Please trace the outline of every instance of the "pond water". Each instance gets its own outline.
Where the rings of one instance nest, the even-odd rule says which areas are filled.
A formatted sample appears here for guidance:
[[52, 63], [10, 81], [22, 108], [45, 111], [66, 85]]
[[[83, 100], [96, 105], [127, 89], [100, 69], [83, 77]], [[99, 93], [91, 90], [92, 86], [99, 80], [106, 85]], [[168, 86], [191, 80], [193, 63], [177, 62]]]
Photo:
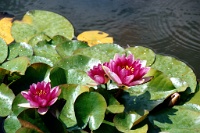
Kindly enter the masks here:
[[27, 11], [36, 9], [52, 11], [66, 17], [72, 23], [75, 28], [75, 36], [84, 31], [91, 30], [100, 30], [110, 34], [114, 39], [115, 43], [119, 44], [124, 47], [128, 46], [136, 46], [138, 45], [148, 47], [154, 50], [156, 54], [161, 54], [173, 56], [189, 64], [196, 74], [198, 79], [200, 78], [200, 7], [199, 9], [200, 0], [136, 0], [87, 0], [0, 0], [0, 10], [16, 16], [16, 19], [21, 19], [22, 17]]

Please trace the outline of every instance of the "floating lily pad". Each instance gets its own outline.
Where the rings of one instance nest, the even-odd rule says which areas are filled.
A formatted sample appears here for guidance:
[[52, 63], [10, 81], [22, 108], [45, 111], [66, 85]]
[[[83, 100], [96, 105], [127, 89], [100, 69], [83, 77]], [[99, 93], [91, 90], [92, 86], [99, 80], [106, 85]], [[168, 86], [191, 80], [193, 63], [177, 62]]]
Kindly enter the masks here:
[[152, 68], [157, 69], [161, 71], [170, 77], [180, 78], [183, 81], [187, 82], [191, 90], [191, 93], [194, 93], [196, 89], [197, 84], [196, 77], [192, 69], [187, 65], [184, 62], [180, 61], [173, 57], [168, 56], [156, 55], [156, 60], [154, 64], [153, 63]]
[[77, 98], [80, 94], [84, 92], [89, 91], [89, 88], [85, 86], [83, 86], [72, 84], [64, 84], [66, 85], [61, 85], [60, 87], [62, 91], [61, 95], [58, 97], [65, 99], [66, 101], [66, 102], [63, 108], [59, 117], [62, 121], [68, 128], [71, 127], [75, 126], [77, 123], [77, 122], [74, 110], [74, 103]]
[[57, 35], [61, 35], [69, 39], [72, 39], [74, 36], [74, 31], [73, 27], [69, 21], [67, 19], [60, 15], [52, 12], [39, 10], [31, 10], [33, 11], [28, 11], [24, 16], [22, 20], [23, 21], [15, 21], [13, 22], [12, 31], [11, 31], [15, 41], [20, 42], [25, 42], [27, 43], [36, 36], [41, 35], [41, 33], [42, 33], [51, 38], [52, 38]]
[[3, 41], [0, 37], [0, 49], [1, 47], [0, 54], [0, 63], [1, 63], [6, 60], [6, 59], [8, 55], [8, 47], [5, 41]]
[[73, 56], [68, 57], [70, 58], [65, 58], [60, 61], [57, 65], [58, 66], [62, 68], [67, 70], [70, 69], [74, 69], [86, 71], [93, 67], [93, 66], [98, 64], [99, 63], [101, 62], [97, 59], [91, 58], [87, 56], [81, 55], [75, 55]]
[[100, 60], [102, 62], [106, 62], [113, 58], [116, 53], [122, 54], [126, 52], [125, 51], [123, 48], [116, 44], [97, 44], [99, 45], [95, 45], [95, 46], [82, 49], [77, 50], [73, 53], [75, 54], [79, 54], [87, 56], [91, 58], [95, 58]]
[[[188, 133], [188, 132], [192, 133], [196, 133], [200, 132], [200, 123], [199, 119], [200, 113], [200, 106], [193, 104], [186, 104], [182, 106], [176, 106], [172, 108], [167, 109], [157, 113], [158, 114], [152, 115], [149, 118], [150, 122], [155, 126], [153, 127], [157, 127], [157, 130], [160, 132], [180, 133]], [[154, 132], [155, 129], [151, 129], [153, 130], [149, 132]]]
[[0, 111], [0, 116], [6, 116], [10, 114], [11, 113], [12, 103], [14, 99], [15, 95], [14, 94], [10, 88], [4, 84], [1, 84], [0, 89], [0, 104], [1, 106]]
[[67, 41], [63, 43], [58, 44], [56, 47], [56, 49], [60, 56], [64, 58], [65, 57], [71, 56], [75, 50], [79, 49], [80, 48], [84, 48], [88, 47], [87, 43], [78, 41], [77, 40], [73, 40], [71, 41]]
[[10, 73], [16, 72], [22, 75], [24, 75], [27, 68], [30, 64], [29, 59], [26, 57], [18, 57], [16, 58], [15, 58], [2, 64], [2, 68], [6, 69], [6, 70], [10, 71]]
[[17, 117], [18, 116], [12, 115], [11, 115], [7, 117], [4, 122], [4, 128], [6, 133], [16, 133], [16, 132], [21, 126], [21, 125]]
[[79, 96], [75, 102], [74, 106], [75, 110], [75, 114], [77, 119], [78, 126], [82, 128], [86, 127], [86, 126], [88, 122], [90, 130], [94, 130], [98, 129], [102, 122], [103, 122], [105, 116], [106, 106], [107, 108], [106, 102], [103, 96], [96, 92], [84, 92]]
[[128, 52], [130, 52], [134, 55], [135, 59], [146, 60], [147, 62], [146, 66], [147, 64], [147, 66], [151, 66], [155, 60], [155, 56], [156, 56], [154, 52], [150, 49], [140, 46], [134, 46], [136, 47], [132, 47], [126, 48], [127, 53]]

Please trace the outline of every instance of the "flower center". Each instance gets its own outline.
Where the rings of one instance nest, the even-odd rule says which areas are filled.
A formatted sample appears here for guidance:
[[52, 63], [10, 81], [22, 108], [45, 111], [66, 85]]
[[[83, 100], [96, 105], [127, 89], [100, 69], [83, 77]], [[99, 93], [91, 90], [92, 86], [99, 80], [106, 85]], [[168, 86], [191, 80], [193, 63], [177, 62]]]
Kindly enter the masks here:
[[131, 66], [126, 65], [126, 66], [121, 67], [132, 72], [134, 71], [134, 68]]
[[38, 90], [37, 92], [36, 90], [36, 95], [41, 96], [41, 95], [45, 95], [46, 93], [46, 91], [42, 90]]

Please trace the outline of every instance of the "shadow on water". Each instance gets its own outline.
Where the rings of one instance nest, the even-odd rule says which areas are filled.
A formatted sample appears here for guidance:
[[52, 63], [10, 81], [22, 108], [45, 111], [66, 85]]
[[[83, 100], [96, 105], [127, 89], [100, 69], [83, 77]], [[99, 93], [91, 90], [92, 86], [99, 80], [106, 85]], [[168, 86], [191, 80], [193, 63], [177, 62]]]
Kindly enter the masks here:
[[119, 44], [125, 47], [128, 45], [133, 46], [139, 45], [151, 48], [158, 54], [165, 54], [176, 57], [192, 67], [198, 78], [200, 78], [200, 7], [199, 9], [200, 1], [198, 0], [167, 0], [163, 1], [157, 0], [105, 0], [98, 1], [88, 0], [41, 0], [0, 0], [0, 11], [7, 12], [16, 16], [16, 19], [21, 19], [22, 17], [27, 11], [36, 9], [53, 11], [64, 16], [71, 21], [75, 28], [76, 36], [80, 33], [87, 30], [101, 30], [108, 33], [114, 37], [115, 43]]

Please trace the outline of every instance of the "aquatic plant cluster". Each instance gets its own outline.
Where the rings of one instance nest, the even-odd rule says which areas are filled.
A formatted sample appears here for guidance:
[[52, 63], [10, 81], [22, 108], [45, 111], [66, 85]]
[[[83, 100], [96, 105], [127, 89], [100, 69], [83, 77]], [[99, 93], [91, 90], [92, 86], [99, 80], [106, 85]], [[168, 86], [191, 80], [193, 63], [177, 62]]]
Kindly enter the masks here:
[[[199, 120], [200, 112], [200, 99], [199, 84], [193, 71], [187, 64], [173, 57], [157, 54], [151, 49], [141, 46], [136, 46], [124, 48], [117, 44], [113, 43], [111, 37], [104, 39], [109, 35], [101, 31], [92, 31], [92, 33], [100, 33], [96, 37], [87, 36], [90, 31], [85, 33], [83, 37], [78, 36], [75, 40], [74, 30], [73, 26], [67, 19], [60, 15], [52, 12], [39, 10], [33, 10], [26, 13], [22, 20], [14, 20], [11, 27], [11, 34], [14, 40], [9, 43], [4, 38], [0, 38], [1, 55], [0, 60], [0, 79], [1, 83], [0, 88], [0, 115], [3, 120], [3, 128], [5, 133], [27, 133], [31, 132], [48, 133], [54, 132], [65, 133], [83, 133], [87, 132], [100, 133], [120, 133], [124, 132], [129, 133], [176, 132], [200, 132], [200, 124]], [[83, 40], [79, 38], [88, 38]]]

